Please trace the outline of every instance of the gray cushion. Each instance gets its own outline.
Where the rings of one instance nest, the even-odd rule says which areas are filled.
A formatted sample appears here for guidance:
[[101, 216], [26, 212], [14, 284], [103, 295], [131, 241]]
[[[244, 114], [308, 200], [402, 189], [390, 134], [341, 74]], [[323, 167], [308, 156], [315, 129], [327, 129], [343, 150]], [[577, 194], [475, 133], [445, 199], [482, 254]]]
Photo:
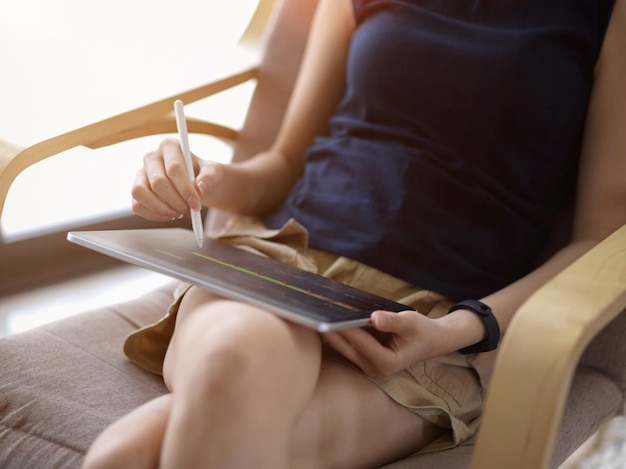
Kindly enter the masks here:
[[[0, 467], [22, 469], [33, 468], [78, 467], [86, 450], [98, 434], [113, 421], [144, 402], [166, 392], [161, 379], [144, 372], [128, 362], [121, 352], [122, 339], [136, 326], [114, 307], [82, 314], [25, 333], [0, 339], [0, 355], [2, 362], [0, 377]], [[161, 290], [149, 295], [139, 303], [129, 306], [133, 309], [140, 309], [143, 315], [159, 317], [165, 305], [170, 301], [171, 293]]]

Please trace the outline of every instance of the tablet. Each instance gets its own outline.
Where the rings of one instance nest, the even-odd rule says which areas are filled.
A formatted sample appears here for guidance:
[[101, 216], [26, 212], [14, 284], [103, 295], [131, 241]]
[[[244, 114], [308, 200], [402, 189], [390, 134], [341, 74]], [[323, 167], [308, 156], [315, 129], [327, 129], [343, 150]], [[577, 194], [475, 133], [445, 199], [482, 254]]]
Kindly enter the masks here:
[[404, 305], [318, 275], [267, 258], [213, 239], [205, 239], [202, 249], [198, 247], [192, 231], [182, 228], [159, 228], [132, 230], [79, 231], [69, 232], [67, 237], [69, 241], [124, 261], [191, 283], [222, 296], [260, 306], [286, 319], [323, 332], [368, 325], [371, 312], [379, 309], [396, 312], [413, 309]]

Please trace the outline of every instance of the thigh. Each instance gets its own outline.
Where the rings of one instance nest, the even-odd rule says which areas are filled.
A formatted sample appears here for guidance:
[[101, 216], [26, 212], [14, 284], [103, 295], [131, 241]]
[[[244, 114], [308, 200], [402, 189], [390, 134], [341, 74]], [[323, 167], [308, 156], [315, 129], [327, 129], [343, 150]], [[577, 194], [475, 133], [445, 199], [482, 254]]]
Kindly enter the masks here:
[[338, 361], [324, 360], [314, 395], [299, 421], [293, 434], [293, 467], [304, 468], [308, 467], [325, 468], [377, 467], [413, 453], [439, 436], [444, 430], [398, 404], [360, 371]]
[[[232, 373], [245, 370], [252, 375], [254, 370], [258, 370], [259, 391], [265, 381], [271, 387], [280, 374], [308, 375], [313, 385], [318, 373], [321, 356], [320, 336], [313, 330], [291, 323], [261, 308], [220, 297], [199, 288], [192, 287], [186, 294], [179, 308], [175, 329], [164, 361], [163, 374], [167, 385], [172, 391], [175, 382], [185, 375], [200, 377], [207, 375], [218, 376], [221, 371]], [[243, 360], [246, 367], [241, 366]]]

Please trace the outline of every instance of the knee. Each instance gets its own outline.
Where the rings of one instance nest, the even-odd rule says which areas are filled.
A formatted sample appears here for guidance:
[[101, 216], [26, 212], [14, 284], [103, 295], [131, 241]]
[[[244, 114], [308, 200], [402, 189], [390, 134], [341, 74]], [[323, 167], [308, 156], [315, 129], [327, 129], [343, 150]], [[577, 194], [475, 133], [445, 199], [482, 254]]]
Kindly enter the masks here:
[[208, 392], [233, 392], [230, 388], [242, 385], [246, 379], [260, 370], [263, 366], [259, 357], [260, 351], [232, 340], [220, 340], [206, 346], [197, 358], [198, 364], [193, 370], [195, 386], [204, 386]]
[[315, 332], [286, 322], [272, 314], [248, 306], [230, 302], [223, 302], [211, 305], [211, 313], [217, 312], [222, 314], [190, 314], [178, 323], [164, 361], [164, 376], [168, 385], [172, 387], [187, 376], [197, 384], [222, 385], [249, 379], [264, 379], [276, 374], [291, 372], [295, 364], [319, 360], [320, 338]]
[[173, 336], [164, 359], [163, 368], [163, 376], [168, 387], [173, 390], [175, 383], [191, 378], [198, 386], [209, 379], [213, 380], [217, 379], [222, 380], [232, 379], [251, 366], [254, 357], [251, 344], [246, 336], [247, 326], [236, 317], [215, 318], [212, 322], [198, 314], [194, 315], [189, 314], [179, 317]]
[[179, 335], [175, 348], [170, 348], [165, 358], [163, 370], [166, 383], [171, 390], [177, 392], [181, 391], [183, 387], [189, 390], [193, 389], [194, 394], [198, 395], [202, 394], [204, 398], [221, 398], [220, 394], [230, 395], [239, 387], [245, 385], [247, 379], [254, 379], [256, 373], [264, 368], [262, 357], [263, 353], [260, 347], [247, 341], [239, 335], [225, 332], [220, 336], [212, 334], [206, 338]]

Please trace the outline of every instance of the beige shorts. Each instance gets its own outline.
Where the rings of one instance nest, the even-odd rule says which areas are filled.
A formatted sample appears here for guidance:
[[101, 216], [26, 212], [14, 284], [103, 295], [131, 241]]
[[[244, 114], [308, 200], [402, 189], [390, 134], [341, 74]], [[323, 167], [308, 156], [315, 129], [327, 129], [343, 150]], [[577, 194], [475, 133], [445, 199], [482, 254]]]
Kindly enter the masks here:
[[[432, 451], [452, 447], [473, 435], [477, 428], [489, 373], [494, 353], [466, 356], [456, 352], [444, 356], [418, 363], [391, 377], [373, 377], [369, 378], [395, 401], [431, 422], [449, 430], [421, 451]], [[307, 231], [293, 219], [279, 230], [269, 230], [256, 220], [245, 218], [238, 218], [232, 220], [216, 237], [226, 242], [350, 285], [410, 306], [429, 317], [435, 318], [446, 314], [452, 302], [441, 295], [415, 286], [358, 262], [344, 257], [307, 248]], [[175, 293], [174, 301], [165, 315], [159, 322], [149, 325], [130, 334], [124, 343], [124, 352], [131, 361], [150, 372], [161, 374], [164, 356], [173, 333], [177, 311], [183, 296], [190, 286], [182, 283]], [[343, 361], [350, 366], [356, 367], [332, 350], [326, 350], [324, 358]]]

